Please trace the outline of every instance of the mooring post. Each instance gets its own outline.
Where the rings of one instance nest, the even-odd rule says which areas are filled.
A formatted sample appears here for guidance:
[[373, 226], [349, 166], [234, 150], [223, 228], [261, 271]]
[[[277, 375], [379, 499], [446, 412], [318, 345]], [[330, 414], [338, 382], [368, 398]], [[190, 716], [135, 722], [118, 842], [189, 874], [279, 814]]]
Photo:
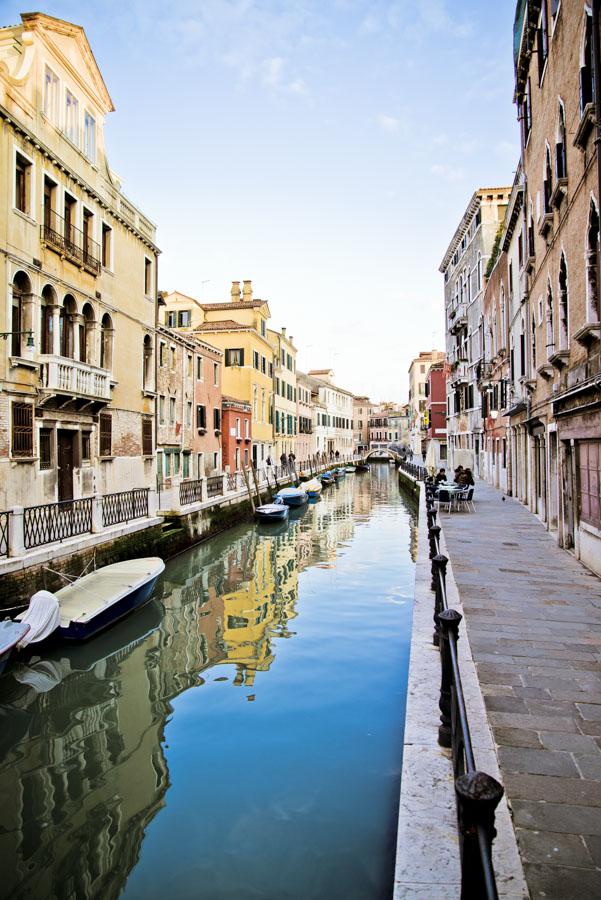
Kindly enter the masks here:
[[[461, 895], [462, 900], [472, 900], [472, 898], [486, 898], [490, 900], [498, 897], [492, 863], [492, 844], [496, 836], [495, 821], [495, 811], [504, 793], [503, 787], [495, 779], [483, 772], [474, 771], [463, 774], [456, 779], [455, 786], [457, 800], [460, 842], [460, 853], [462, 878]], [[481, 842], [483, 838], [484, 848]]]

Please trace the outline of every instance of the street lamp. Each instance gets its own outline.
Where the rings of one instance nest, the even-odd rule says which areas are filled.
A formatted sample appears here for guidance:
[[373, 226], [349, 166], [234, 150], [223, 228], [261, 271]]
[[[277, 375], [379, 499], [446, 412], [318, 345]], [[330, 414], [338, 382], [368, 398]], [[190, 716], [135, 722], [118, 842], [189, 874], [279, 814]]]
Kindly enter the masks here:
[[24, 331], [18, 331], [0, 332], [0, 337], [6, 341], [10, 336], [17, 335], [28, 335], [27, 342], [27, 348], [34, 348], [35, 344], [34, 343], [33, 330], [26, 330]]

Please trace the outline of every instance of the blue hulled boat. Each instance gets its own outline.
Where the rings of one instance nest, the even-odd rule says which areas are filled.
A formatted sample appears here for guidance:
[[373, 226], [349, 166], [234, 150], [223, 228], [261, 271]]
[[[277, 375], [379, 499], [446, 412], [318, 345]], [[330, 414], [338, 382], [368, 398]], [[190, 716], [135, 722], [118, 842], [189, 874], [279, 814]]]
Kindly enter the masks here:
[[280, 522], [288, 518], [288, 507], [282, 502], [266, 504], [257, 507], [255, 512], [258, 519], [263, 524], [267, 523]]
[[276, 497], [276, 502], [280, 502], [293, 507], [301, 506], [307, 503], [308, 498], [307, 494], [304, 490], [297, 488], [289, 487], [281, 490]]

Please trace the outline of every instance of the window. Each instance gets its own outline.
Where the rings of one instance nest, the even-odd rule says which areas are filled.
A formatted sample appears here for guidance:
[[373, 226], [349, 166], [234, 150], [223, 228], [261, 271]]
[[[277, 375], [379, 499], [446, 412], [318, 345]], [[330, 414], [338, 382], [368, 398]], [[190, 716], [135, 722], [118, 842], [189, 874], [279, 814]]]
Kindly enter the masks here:
[[96, 261], [94, 253], [90, 252], [94, 249], [94, 217], [92, 211], [84, 207], [83, 212], [83, 255], [84, 263], [91, 263], [90, 257], [92, 256], [92, 264], [95, 265]]
[[265, 337], [266, 335], [266, 324], [265, 320], [261, 318], [260, 323], [260, 330], [261, 336]]
[[152, 264], [151, 260], [146, 257], [144, 259], [144, 291], [146, 296], [150, 296], [152, 292]]
[[221, 427], [221, 410], [218, 408], [214, 408], [214, 431], [220, 431]]
[[159, 424], [164, 424], [165, 420], [165, 396], [161, 395], [159, 398]]
[[153, 355], [152, 350], [152, 340], [151, 336], [147, 334], [144, 338], [143, 343], [143, 389], [148, 390], [152, 388], [153, 382], [153, 374], [152, 359]]
[[522, 98], [521, 107], [522, 142], [524, 147], [527, 145], [532, 125], [531, 94], [531, 86], [530, 77], [527, 80], [524, 94]]
[[170, 368], [174, 371], [176, 367], [177, 357], [176, 348], [173, 346], [170, 347]]
[[580, 519], [598, 528], [601, 526], [601, 441], [579, 441], [578, 446], [578, 468], [580, 496]]
[[148, 417], [142, 417], [142, 454], [145, 456], [151, 456], [153, 453], [153, 434], [152, 419]]
[[190, 451], [184, 451], [182, 455], [182, 478], [189, 478], [190, 470]]
[[94, 163], [96, 159], [96, 123], [94, 117], [86, 110], [84, 114], [84, 153], [89, 160]]
[[193, 356], [189, 353], [187, 356], [187, 377], [188, 379], [192, 379], [193, 375]]
[[536, 33], [538, 62], [539, 84], [542, 82], [546, 62], [548, 55], [549, 44], [548, 37], [547, 4], [547, 0], [543, 0], [541, 8], [541, 12], [540, 23]]
[[65, 126], [65, 133], [68, 139], [77, 146], [79, 145], [79, 115], [78, 108], [79, 106], [77, 98], [66, 88], [66, 103]]
[[111, 317], [107, 314], [104, 314], [101, 323], [100, 368], [111, 369], [112, 365], [113, 341], [113, 329]]
[[271, 362], [269, 362], [268, 370], [269, 372], [269, 377], [272, 378], [273, 376], [273, 363]]
[[265, 375], [267, 370], [266, 367], [266, 359], [263, 355], [261, 358], [261, 372]]
[[76, 234], [75, 230], [76, 210], [77, 202], [75, 198], [70, 195], [65, 190], [64, 197], [63, 215], [64, 219], [64, 238], [68, 248], [78, 253], [78, 249], [76, 246]]
[[253, 367], [257, 370], [259, 370], [259, 354], [257, 351], [253, 351]]
[[161, 341], [159, 347], [159, 366], [164, 367], [166, 360], [166, 344]]
[[234, 349], [225, 349], [225, 366], [244, 366], [244, 352], [243, 348], [238, 348]]
[[248, 439], [250, 435], [250, 423], [248, 418], [247, 417], [244, 421], [244, 435], [246, 439]]
[[557, 180], [567, 177], [566, 135], [565, 116], [565, 112], [563, 104], [559, 102], [559, 109], [556, 147], [555, 170]]
[[52, 468], [52, 446], [51, 442], [52, 438], [52, 431], [48, 428], [41, 428], [39, 432], [39, 466], [41, 470], [46, 470]]
[[236, 438], [240, 438], [241, 437], [241, 433], [240, 422], [241, 422], [240, 418], [236, 418], [235, 432]]
[[187, 402], [186, 411], [186, 425], [187, 427], [191, 427], [192, 417], [192, 402]]
[[102, 225], [102, 233], [101, 237], [102, 243], [102, 248], [101, 252], [102, 256], [102, 266], [110, 270], [112, 267], [112, 230], [110, 226], [103, 222]]
[[582, 60], [582, 65], [580, 71], [580, 112], [582, 118], [588, 105], [593, 102], [594, 90], [592, 56], [592, 16], [586, 12], [585, 17], [585, 30]]
[[214, 451], [213, 456], [213, 466], [214, 470], [218, 470], [219, 466], [219, 453]]
[[203, 405], [197, 405], [196, 410], [196, 425], [197, 429], [202, 430], [206, 430], [206, 407]]
[[43, 110], [45, 115], [55, 123], [58, 123], [59, 80], [56, 74], [46, 65], [45, 71], [44, 92], [44, 101]]
[[14, 206], [20, 211], [28, 215], [32, 215], [32, 199], [31, 195], [32, 183], [32, 163], [24, 156], [17, 151], [15, 159], [15, 191]]
[[170, 425], [174, 425], [176, 420], [176, 398], [170, 396], [169, 401], [169, 421]]
[[589, 220], [587, 236], [586, 274], [587, 290], [587, 322], [600, 322], [599, 297], [599, 225], [599, 216], [593, 201], [591, 201], [589, 212]]
[[551, 287], [549, 283], [547, 287], [546, 308], [546, 331], [547, 329], [546, 343], [547, 359], [554, 353], [554, 322], [553, 295]]
[[569, 350], [569, 303], [568, 290], [567, 267], [563, 252], [560, 260], [559, 281], [559, 350]]
[[199, 356], [197, 358], [197, 367], [196, 374], [197, 380], [202, 381], [203, 379], [203, 357]]
[[176, 311], [168, 311], [166, 314], [166, 326], [170, 328], [176, 327], [177, 323], [177, 315]]
[[218, 363], [214, 363], [213, 365], [214, 373], [214, 380], [213, 382], [214, 386], [218, 386], [219, 382], [219, 367]]
[[103, 457], [107, 457], [111, 456], [112, 450], [112, 417], [108, 414], [100, 414], [99, 419], [99, 456]]
[[81, 457], [83, 462], [91, 462], [91, 431], [82, 431], [81, 436]]
[[54, 293], [51, 287], [47, 285], [42, 291], [41, 306], [41, 329], [40, 352], [43, 354], [52, 354], [53, 350], [53, 322], [52, 307], [56, 301]]
[[[56, 220], [56, 204], [57, 184], [45, 174], [44, 179], [43, 212], [43, 223], [45, 229], [49, 229], [55, 232], [59, 231], [58, 223]], [[44, 234], [46, 236], [53, 236]]]
[[543, 188], [544, 214], [546, 215], [552, 213], [551, 202], [551, 195], [553, 190], [550, 148], [546, 145], [545, 158], [545, 164]]

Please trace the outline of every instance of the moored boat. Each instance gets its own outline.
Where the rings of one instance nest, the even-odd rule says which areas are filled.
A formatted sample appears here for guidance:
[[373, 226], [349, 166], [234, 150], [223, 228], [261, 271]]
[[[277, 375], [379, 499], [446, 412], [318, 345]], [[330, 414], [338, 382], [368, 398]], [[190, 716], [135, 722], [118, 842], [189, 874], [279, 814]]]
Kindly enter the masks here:
[[351, 474], [355, 472], [355, 467], [353, 466], [347, 466], [345, 470], [347, 473], [351, 473]]
[[357, 473], [361, 473], [369, 471], [369, 465], [366, 463], [360, 462], [362, 463], [358, 463], [355, 467], [355, 472]]
[[271, 503], [262, 505], [256, 508], [255, 513], [258, 520], [264, 524], [272, 522], [280, 522], [284, 520], [288, 517], [288, 507], [282, 502], [278, 503]]
[[69, 640], [86, 640], [104, 629], [139, 607], [148, 600], [159, 576], [165, 568], [163, 560], [157, 557], [126, 560], [102, 567], [82, 576], [54, 593], [40, 591], [33, 595], [27, 610], [16, 618], [32, 627], [21, 643], [26, 644], [38, 642], [51, 635]]
[[6, 619], [0, 622], [0, 674], [2, 673], [15, 646], [26, 636], [30, 629], [29, 625], [25, 623], [11, 621], [10, 619]]
[[308, 481], [303, 484], [303, 490], [308, 494], [309, 498], [316, 497], [321, 493], [322, 487], [322, 483], [317, 479], [313, 479]]
[[308, 498], [306, 491], [299, 488], [290, 487], [280, 490], [276, 497], [276, 502], [284, 503], [289, 506], [302, 506], [307, 502]]

